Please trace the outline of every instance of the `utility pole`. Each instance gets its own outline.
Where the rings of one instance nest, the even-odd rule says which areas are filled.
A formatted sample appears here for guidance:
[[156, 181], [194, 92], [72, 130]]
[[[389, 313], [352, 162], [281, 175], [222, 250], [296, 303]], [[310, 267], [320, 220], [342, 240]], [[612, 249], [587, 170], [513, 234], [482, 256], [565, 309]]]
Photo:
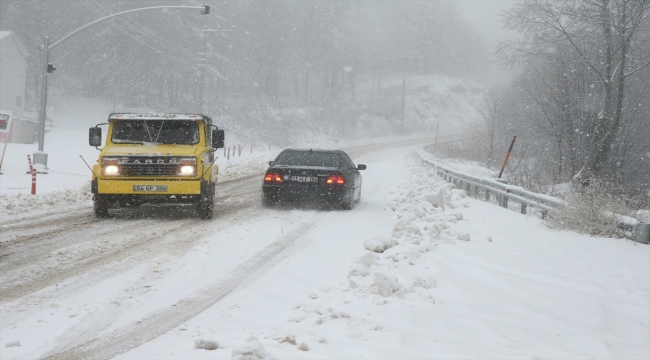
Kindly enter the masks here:
[[408, 73], [406, 67], [406, 62], [407, 58], [420, 58], [424, 56], [403, 56], [403, 79], [402, 100], [402, 124], [403, 128], [405, 125], [405, 121], [406, 99], [406, 85], [407, 75]]
[[45, 126], [47, 107], [47, 98], [48, 92], [47, 81], [48, 73], [53, 73], [56, 69], [53, 65], [49, 63], [49, 58], [50, 52], [75, 35], [95, 25], [112, 19], [116, 17], [137, 12], [162, 9], [171, 10], [199, 10], [201, 15], [205, 15], [210, 13], [210, 5], [202, 5], [200, 6], [159, 6], [133, 9], [113, 14], [99, 19], [85, 25], [73, 31], [59, 40], [50, 45], [50, 40], [48, 36], [43, 36], [42, 59], [42, 82], [40, 92], [39, 127], [39, 142], [38, 153], [35, 153], [33, 157], [34, 163], [42, 163], [47, 169], [47, 154], [43, 152], [44, 148]]
[[234, 25], [230, 30], [212, 29], [203, 29], [202, 34], [204, 42], [203, 43], [203, 53], [198, 53], [199, 65], [201, 68], [201, 75], [199, 87], [199, 102], [198, 107], [199, 113], [203, 113], [203, 104], [205, 81], [205, 74], [207, 65], [208, 53], [208, 44], [206, 34], [210, 33], [231, 32], [235, 30]]
[[406, 79], [407, 75], [406, 68], [406, 57], [404, 57], [403, 60], [403, 79], [402, 100], [402, 127], [406, 126], [405, 125], [405, 119], [406, 99]]

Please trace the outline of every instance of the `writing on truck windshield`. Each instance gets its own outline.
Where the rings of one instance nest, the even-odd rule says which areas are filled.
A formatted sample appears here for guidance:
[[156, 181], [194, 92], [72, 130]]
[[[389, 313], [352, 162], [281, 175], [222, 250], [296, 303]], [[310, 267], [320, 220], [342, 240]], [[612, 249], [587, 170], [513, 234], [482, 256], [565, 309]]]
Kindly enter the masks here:
[[112, 142], [122, 144], [142, 144], [146, 143], [167, 144], [185, 144], [190, 145], [199, 143], [199, 130], [198, 125], [195, 121], [189, 120], [185, 121], [181, 120], [119, 120], [114, 123], [112, 135]]
[[336, 153], [305, 151], [285, 151], [278, 155], [273, 165], [288, 166], [303, 166], [326, 167], [340, 167], [340, 156]]

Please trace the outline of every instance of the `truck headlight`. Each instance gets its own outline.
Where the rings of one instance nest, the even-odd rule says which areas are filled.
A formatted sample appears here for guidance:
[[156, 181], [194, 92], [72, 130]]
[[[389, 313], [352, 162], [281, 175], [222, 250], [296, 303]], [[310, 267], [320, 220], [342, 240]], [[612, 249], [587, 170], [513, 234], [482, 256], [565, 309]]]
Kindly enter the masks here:
[[195, 167], [193, 166], [182, 166], [180, 169], [180, 173], [183, 175], [191, 175], [195, 173]]
[[178, 175], [188, 176], [195, 175], [196, 173], [196, 162], [197, 164], [196, 158], [192, 157], [191, 158], [187, 157], [189, 158], [181, 158], [179, 161], [179, 170]]
[[107, 175], [115, 175], [119, 174], [119, 170], [118, 166], [113, 165], [109, 165], [104, 168], [104, 173]]
[[102, 158], [102, 164], [103, 174], [106, 175], [120, 175], [118, 163], [119, 163], [118, 159], [110, 158]]

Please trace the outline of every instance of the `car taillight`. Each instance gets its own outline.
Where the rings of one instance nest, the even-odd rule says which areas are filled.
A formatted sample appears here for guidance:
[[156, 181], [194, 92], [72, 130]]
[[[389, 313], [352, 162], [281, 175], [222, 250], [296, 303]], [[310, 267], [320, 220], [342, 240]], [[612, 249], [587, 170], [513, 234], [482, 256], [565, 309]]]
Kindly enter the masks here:
[[345, 183], [345, 179], [343, 176], [339, 175], [332, 175], [331, 177], [330, 175], [326, 181], [327, 186], [328, 185], [344, 185]]
[[273, 173], [266, 173], [264, 181], [267, 182], [282, 182], [282, 178], [279, 174]]

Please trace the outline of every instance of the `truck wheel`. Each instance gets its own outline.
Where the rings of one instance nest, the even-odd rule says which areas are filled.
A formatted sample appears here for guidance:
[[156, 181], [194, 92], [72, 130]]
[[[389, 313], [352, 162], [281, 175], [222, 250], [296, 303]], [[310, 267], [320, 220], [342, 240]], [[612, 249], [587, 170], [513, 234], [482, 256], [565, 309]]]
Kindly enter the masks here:
[[96, 194], [95, 194], [93, 198], [93, 202], [94, 202], [93, 206], [94, 214], [97, 218], [104, 218], [108, 217], [108, 211], [109, 205], [108, 200], [104, 195]]
[[212, 215], [214, 207], [214, 205], [210, 204], [200, 203], [199, 206], [199, 217], [200, 215], [202, 220], [208, 220], [212, 219]]
[[197, 209], [201, 219], [207, 220], [212, 219], [213, 215], [214, 201], [214, 192], [210, 190], [208, 194], [201, 194], [201, 198], [197, 205]]

